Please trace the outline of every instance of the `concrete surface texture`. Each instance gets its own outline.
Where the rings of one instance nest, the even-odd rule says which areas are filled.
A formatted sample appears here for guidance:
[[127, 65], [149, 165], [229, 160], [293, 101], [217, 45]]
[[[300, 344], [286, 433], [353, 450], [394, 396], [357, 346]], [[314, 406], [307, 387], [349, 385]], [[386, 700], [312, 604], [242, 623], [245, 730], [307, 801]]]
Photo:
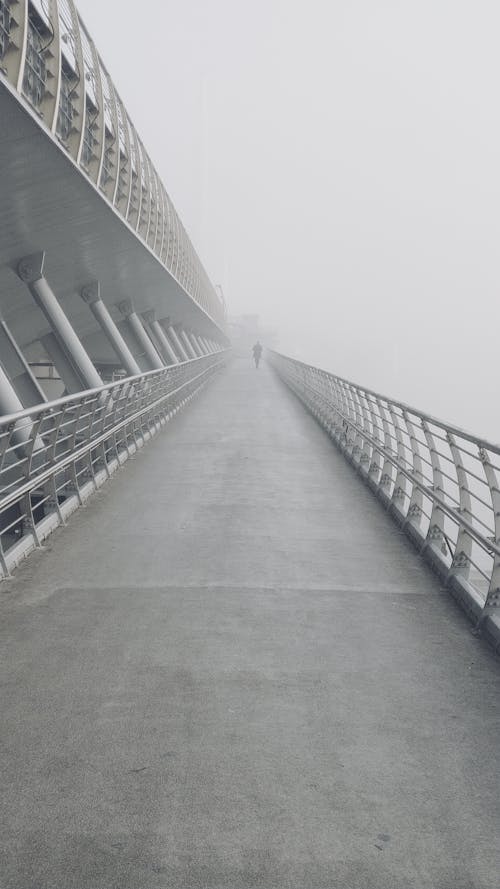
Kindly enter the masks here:
[[485, 644], [471, 635], [467, 620], [316, 423], [265, 365], [255, 372], [249, 361], [237, 361], [130, 463], [0, 589], [1, 716], [0, 889], [496, 889], [500, 886], [498, 776], [499, 662]]

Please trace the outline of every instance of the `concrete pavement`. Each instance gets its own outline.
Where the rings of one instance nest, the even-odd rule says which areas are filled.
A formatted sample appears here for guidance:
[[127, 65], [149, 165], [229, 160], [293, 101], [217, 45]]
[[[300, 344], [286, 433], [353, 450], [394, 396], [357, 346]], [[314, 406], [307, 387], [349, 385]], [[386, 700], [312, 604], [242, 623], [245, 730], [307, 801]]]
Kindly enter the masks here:
[[237, 359], [202, 394], [59, 531], [0, 590], [0, 710], [1, 714], [0, 889], [498, 889], [500, 882], [498, 776], [499, 660], [472, 634], [464, 616], [316, 423], [264, 365], [258, 372]]

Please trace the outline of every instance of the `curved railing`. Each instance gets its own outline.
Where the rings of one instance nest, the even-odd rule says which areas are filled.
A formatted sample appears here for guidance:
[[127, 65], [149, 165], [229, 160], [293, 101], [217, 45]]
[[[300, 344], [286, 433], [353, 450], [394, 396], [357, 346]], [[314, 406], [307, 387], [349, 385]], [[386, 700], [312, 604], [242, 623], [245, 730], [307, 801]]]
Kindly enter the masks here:
[[223, 302], [212, 285], [102, 61], [80, 17], [72, 0], [0, 0], [0, 74], [37, 114], [41, 125], [51, 133], [79, 168], [158, 258], [183, 288], [221, 328], [225, 326], [225, 315]]
[[159, 370], [127, 378], [92, 390], [88, 390], [0, 418], [0, 577], [4, 577], [57, 526], [64, 523], [71, 512], [89, 496], [132, 454], [148, 440], [224, 365], [226, 353], [221, 351]]
[[316, 417], [346, 457], [355, 467], [467, 609], [479, 621], [500, 605], [500, 447], [409, 406], [319, 369], [275, 352], [269, 352], [269, 360], [279, 375]]

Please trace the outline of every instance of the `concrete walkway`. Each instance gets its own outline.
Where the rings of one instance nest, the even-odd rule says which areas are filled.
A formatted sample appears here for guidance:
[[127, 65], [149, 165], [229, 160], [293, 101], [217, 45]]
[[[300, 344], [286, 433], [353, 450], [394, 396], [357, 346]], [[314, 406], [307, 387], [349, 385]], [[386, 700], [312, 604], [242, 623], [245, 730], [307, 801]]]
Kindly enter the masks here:
[[1, 724], [0, 887], [6, 889], [496, 889], [500, 886], [498, 783], [499, 662], [481, 641], [473, 638], [465, 618], [314, 421], [266, 367], [257, 372], [238, 360], [115, 478], [0, 589]]

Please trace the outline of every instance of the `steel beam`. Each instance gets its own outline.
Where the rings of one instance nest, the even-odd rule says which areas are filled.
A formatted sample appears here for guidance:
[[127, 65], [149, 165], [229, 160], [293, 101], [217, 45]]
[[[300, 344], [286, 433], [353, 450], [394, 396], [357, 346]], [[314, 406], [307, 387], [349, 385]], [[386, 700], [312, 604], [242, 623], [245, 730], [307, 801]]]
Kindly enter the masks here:
[[141, 373], [141, 369], [135, 359], [117, 327], [100, 295], [100, 286], [98, 281], [90, 283], [82, 288], [81, 293], [82, 298], [88, 305], [102, 330], [112, 347], [115, 353], [121, 362], [124, 369], [130, 375], [136, 375]]
[[58, 342], [80, 379], [83, 387], [92, 389], [102, 386], [102, 380], [43, 274], [45, 257], [45, 253], [41, 252], [22, 258], [19, 262], [17, 270], [20, 278], [28, 287], [35, 301], [45, 316], [51, 327]]

